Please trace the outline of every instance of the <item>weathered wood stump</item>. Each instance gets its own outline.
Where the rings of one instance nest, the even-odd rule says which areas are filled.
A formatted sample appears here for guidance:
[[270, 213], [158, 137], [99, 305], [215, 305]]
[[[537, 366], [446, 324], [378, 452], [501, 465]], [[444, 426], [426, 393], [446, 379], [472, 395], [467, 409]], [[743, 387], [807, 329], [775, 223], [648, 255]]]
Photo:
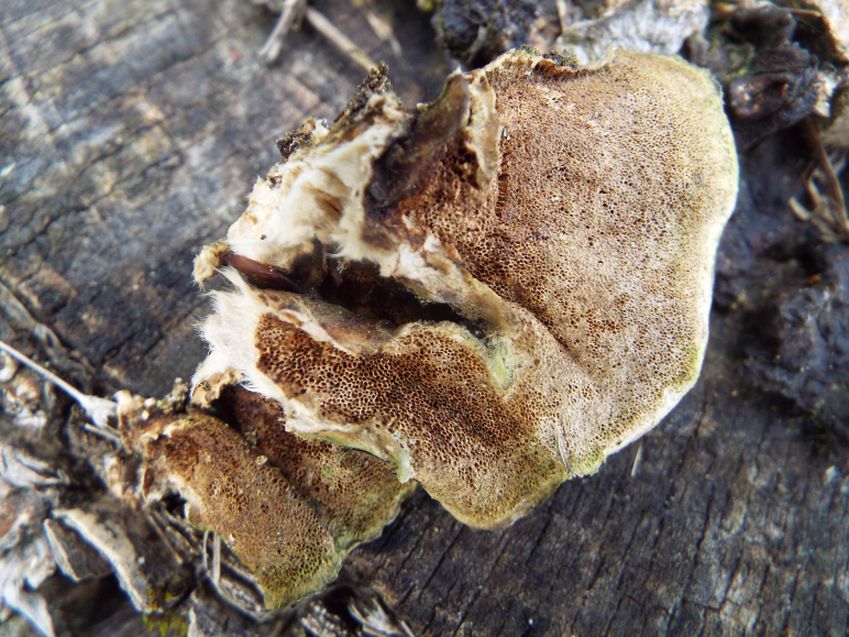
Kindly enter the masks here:
[[[176, 376], [188, 377], [204, 351], [192, 329], [207, 304], [190, 282], [191, 259], [203, 244], [221, 236], [238, 214], [254, 179], [275, 160], [275, 138], [310, 115], [333, 118], [363, 74], [309, 28], [290, 35], [281, 61], [270, 69], [256, 56], [275, 16], [251, 3], [168, 0], [125, 3], [101, 0], [92, 2], [7, 2], [0, 10], [0, 145], [0, 283], [4, 287], [1, 337], [49, 361], [80, 386], [104, 394], [124, 387], [141, 394], [164, 393]], [[380, 539], [355, 551], [347, 572], [360, 584], [373, 588], [416, 635], [513, 635], [680, 634], [843, 635], [849, 625], [849, 461], [844, 445], [823, 443], [806, 431], [806, 416], [752, 386], [742, 361], [753, 308], [729, 301], [713, 314], [711, 342], [700, 383], [660, 426], [638, 443], [610, 459], [595, 476], [567, 483], [537, 511], [501, 532], [481, 532], [463, 527], [419, 491]], [[409, 103], [433, 96], [448, 65], [435, 48], [427, 21], [410, 3], [381, 3], [372, 9], [389, 13], [403, 50], [401, 59], [371, 28], [356, 4], [328, 0], [314, 4], [374, 58], [387, 60], [399, 90]], [[789, 168], [772, 177], [754, 164], [744, 165], [744, 187], [720, 257], [720, 276], [757, 282], [738, 261], [742, 243], [760, 260], [750, 268], [764, 272], [772, 263], [752, 246], [765, 234], [796, 232], [781, 195]]]

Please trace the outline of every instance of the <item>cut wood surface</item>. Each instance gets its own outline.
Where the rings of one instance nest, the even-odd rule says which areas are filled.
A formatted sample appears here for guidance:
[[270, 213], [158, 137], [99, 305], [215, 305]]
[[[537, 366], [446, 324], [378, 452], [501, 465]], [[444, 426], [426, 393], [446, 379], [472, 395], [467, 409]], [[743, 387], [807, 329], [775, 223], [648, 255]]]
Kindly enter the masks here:
[[[75, 1], [5, 1], [0, 9], [0, 279], [3, 308], [0, 336], [59, 369], [79, 386], [105, 395], [122, 387], [147, 396], [163, 394], [177, 376], [188, 378], [205, 351], [193, 328], [208, 304], [190, 281], [193, 255], [205, 244], [220, 237], [240, 213], [254, 180], [276, 160], [275, 139], [308, 116], [334, 117], [362, 78], [363, 71], [307, 26], [287, 36], [280, 62], [268, 68], [257, 54], [277, 17], [262, 7], [240, 0]], [[676, 409], [644, 439], [609, 459], [596, 475], [566, 483], [532, 514], [500, 532], [474, 531], [458, 523], [419, 490], [380, 539], [356, 550], [348, 561], [347, 576], [379, 593], [386, 605], [418, 635], [603, 635], [670, 634], [844, 635], [849, 627], [849, 464], [846, 443], [810, 435], [809, 417], [751, 385], [742, 360], [756, 312], [728, 301], [713, 314], [711, 340], [701, 380]], [[409, 104], [435, 96], [448, 65], [436, 47], [426, 16], [417, 12], [412, 1], [374, 4], [329, 0], [312, 3], [373, 59], [385, 60], [398, 90]], [[754, 246], [765, 233], [791, 234], [799, 226], [754, 160], [743, 165], [744, 184], [738, 209], [727, 231], [720, 257], [720, 278], [727, 288], [731, 279], [761, 282], [738, 262], [743, 245], [759, 260], [751, 269], [764, 272], [770, 265]], [[370, 26], [365, 9], [387, 16], [401, 45], [401, 57]]]

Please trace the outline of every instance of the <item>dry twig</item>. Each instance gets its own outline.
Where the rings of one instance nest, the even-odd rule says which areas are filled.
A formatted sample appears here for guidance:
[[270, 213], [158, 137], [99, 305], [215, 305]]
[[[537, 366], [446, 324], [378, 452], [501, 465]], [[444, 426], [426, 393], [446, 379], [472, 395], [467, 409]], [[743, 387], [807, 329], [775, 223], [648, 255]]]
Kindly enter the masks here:
[[[284, 0], [281, 14], [268, 38], [259, 52], [268, 64], [273, 63], [279, 56], [282, 50], [285, 36], [305, 18], [308, 24], [318, 32], [332, 45], [357, 65], [368, 71], [377, 66], [376, 62], [363, 50], [350, 39], [323, 14], [317, 10], [307, 6], [307, 0]], [[397, 47], [400, 51], [400, 46], [393, 36], [390, 40], [393, 50]], [[369, 19], [370, 24], [374, 30], [376, 26], [373, 20]]]
[[806, 207], [794, 197], [789, 202], [790, 208], [798, 218], [813, 223], [821, 232], [826, 241], [843, 241], [849, 243], [849, 217], [847, 213], [846, 199], [838, 176], [846, 166], [846, 151], [835, 151], [830, 154], [821, 141], [818, 130], [812, 120], [808, 119], [806, 123], [807, 131], [813, 147], [815, 159], [818, 164], [812, 171], [806, 181], [805, 187], [811, 203], [811, 207]]

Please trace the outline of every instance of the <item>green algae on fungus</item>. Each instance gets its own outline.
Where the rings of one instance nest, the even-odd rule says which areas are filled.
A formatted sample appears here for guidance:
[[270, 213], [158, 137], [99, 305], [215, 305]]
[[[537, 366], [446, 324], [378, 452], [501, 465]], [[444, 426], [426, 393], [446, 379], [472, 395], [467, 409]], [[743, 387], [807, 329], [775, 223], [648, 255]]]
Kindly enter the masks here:
[[288, 431], [334, 441], [393, 461], [401, 480], [414, 479], [459, 520], [476, 527], [499, 527], [525, 514], [565, 479], [595, 471], [605, 457], [652, 429], [696, 381], [705, 349], [717, 242], [736, 198], [737, 158], [718, 88], [707, 73], [675, 57], [619, 52], [606, 61], [583, 67], [526, 51], [513, 51], [478, 71], [451, 74], [440, 99], [407, 111], [385, 82], [327, 129], [314, 121], [309, 144], [301, 146], [256, 183], [245, 212], [215, 249], [202, 253], [195, 264], [199, 280], [220, 265], [221, 248], [289, 274], [298, 289], [259, 289], [236, 268], [225, 269], [234, 290], [214, 293], [215, 309], [202, 328], [211, 350], [193, 382], [233, 377], [284, 408]]

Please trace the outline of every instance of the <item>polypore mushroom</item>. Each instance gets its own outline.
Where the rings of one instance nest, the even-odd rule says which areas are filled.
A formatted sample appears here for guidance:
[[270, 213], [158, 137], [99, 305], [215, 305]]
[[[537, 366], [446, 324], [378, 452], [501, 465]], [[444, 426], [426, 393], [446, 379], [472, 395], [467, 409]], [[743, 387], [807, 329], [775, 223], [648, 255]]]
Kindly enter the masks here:
[[439, 99], [414, 111], [404, 110], [382, 75], [376, 73], [330, 128], [311, 120], [293, 139], [302, 143], [254, 186], [247, 209], [221, 242], [203, 251], [195, 266], [200, 281], [226, 262], [234, 290], [215, 293], [215, 310], [202, 327], [211, 352], [195, 375], [197, 403], [205, 403], [234, 378], [284, 408], [286, 430], [367, 451], [395, 463], [400, 480], [414, 479], [461, 521], [480, 528], [510, 524], [553, 491], [565, 479], [594, 472], [605, 458], [654, 427], [696, 381], [705, 349], [716, 246], [736, 196], [738, 164], [718, 88], [707, 73], [673, 57], [620, 52], [607, 61], [585, 67], [522, 50], [505, 54], [480, 71], [451, 74]]
[[[118, 392], [117, 402], [83, 393], [2, 340], [0, 349], [76, 399], [94, 425], [90, 430], [122, 446], [118, 454], [95, 459], [112, 494], [139, 507], [175, 495], [184, 502], [184, 515], [192, 525], [223, 537], [234, 554], [250, 570], [268, 608], [278, 609], [323, 589], [338, 576], [343, 557], [359, 543], [376, 538], [398, 512], [401, 501], [414, 489], [414, 483], [400, 484], [389, 465], [371, 455], [322, 442], [302, 439], [285, 430], [285, 415], [278, 404], [235, 385], [220, 385], [213, 410], [199, 410], [187, 404], [187, 388], [179, 379], [168, 396], [159, 400]], [[45, 526], [59, 568], [74, 579], [91, 568], [90, 559], [79, 559], [79, 542], [85, 542], [109, 563], [138, 610], [149, 612], [160, 611], [165, 600], [180, 596], [183, 580], [170, 571], [167, 564], [145, 571], [145, 555], [137, 553], [136, 544], [145, 543], [143, 531], [126, 532], [111, 518], [124, 519], [116, 500], [104, 500], [95, 513], [86, 509], [61, 510], [56, 514], [82, 537], [70, 536], [55, 524]], [[109, 423], [117, 415], [119, 430]], [[244, 598], [235, 603], [244, 608]]]
[[367, 454], [316, 441], [303, 440], [285, 431], [285, 417], [278, 405], [236, 386], [226, 387], [217, 406], [226, 420], [207, 412], [170, 405], [168, 399], [154, 403], [123, 394], [119, 403], [122, 436], [127, 448], [140, 454], [142, 472], [137, 496], [143, 502], [154, 501], [171, 492], [184, 498], [186, 519], [199, 528], [218, 533], [256, 578], [268, 608], [283, 607], [323, 588], [337, 577], [344, 555], [361, 542], [376, 538], [397, 513], [401, 501], [411, 490], [413, 484], [401, 485], [385, 462]]

